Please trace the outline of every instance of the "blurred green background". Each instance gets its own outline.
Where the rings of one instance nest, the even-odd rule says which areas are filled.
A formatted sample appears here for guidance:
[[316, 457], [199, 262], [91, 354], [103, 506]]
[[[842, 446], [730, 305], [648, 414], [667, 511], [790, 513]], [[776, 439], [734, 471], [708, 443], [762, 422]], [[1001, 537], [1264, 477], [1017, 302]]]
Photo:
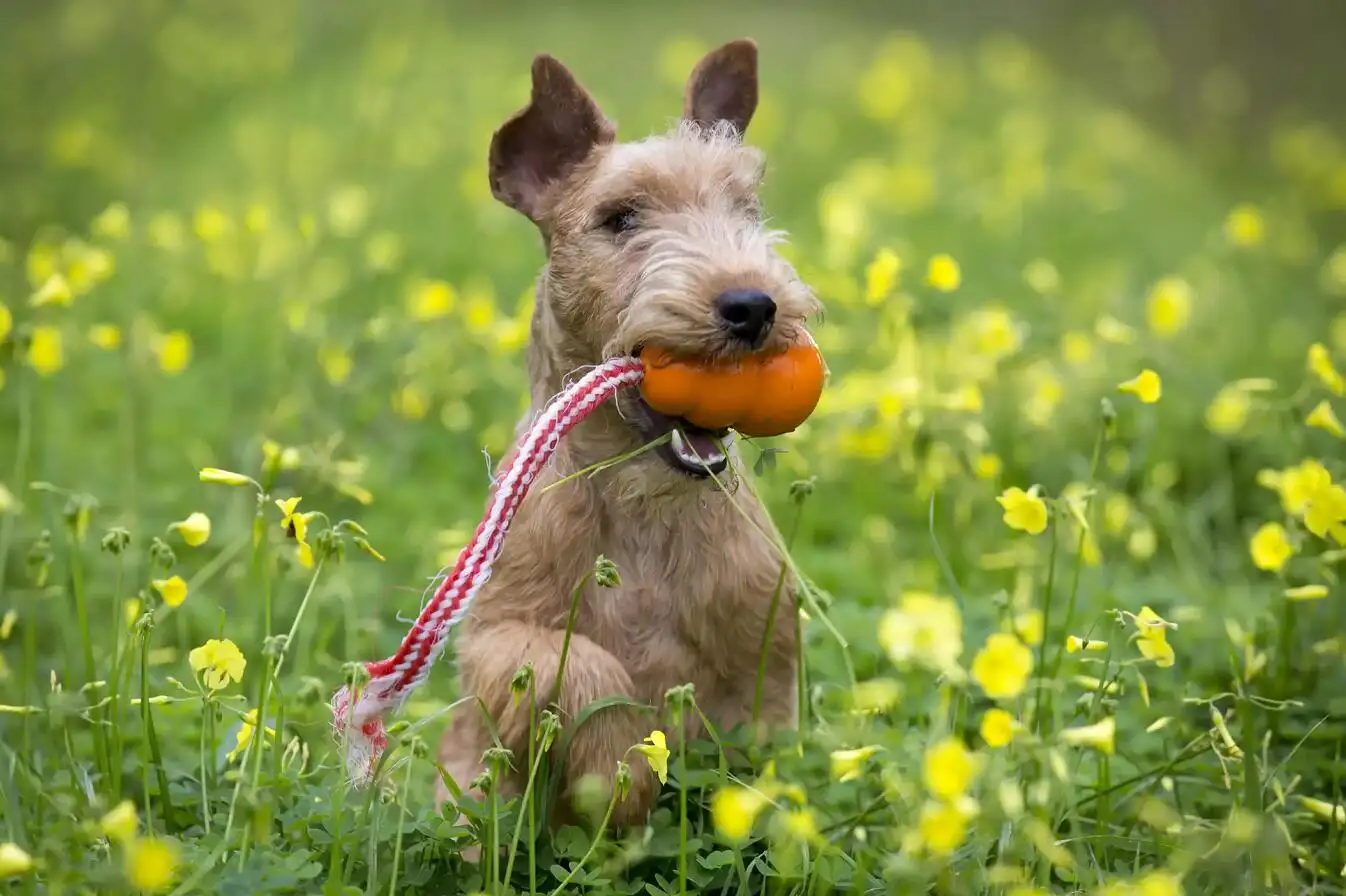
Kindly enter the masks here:
[[[678, 115], [682, 83], [701, 52], [743, 34], [760, 44], [763, 102], [747, 136], [770, 153], [766, 208], [794, 237], [791, 256], [829, 307], [818, 334], [835, 376], [820, 412], [791, 438], [760, 487], [778, 511], [794, 478], [817, 476], [817, 491], [796, 544], [799, 563], [830, 594], [862, 675], [879, 664], [873, 618], [900, 588], [944, 588], [931, 530], [969, 594], [1029, 596], [993, 499], [1003, 486], [1041, 482], [1053, 493], [1086, 478], [1102, 395], [1122, 406], [1118, 437], [1103, 463], [1107, 486], [1132, 512], [1098, 537], [1107, 562], [1086, 580], [1086, 606], [1188, 606], [1208, 613], [1212, 643], [1225, 637], [1213, 616], [1262, 613], [1267, 585], [1248, 581], [1247, 534], [1277, 506], [1255, 473], [1340, 444], [1287, 425], [1304, 407], [1263, 408], [1227, 438], [1208, 432], [1206, 407], [1230, 380], [1269, 376], [1292, 391], [1311, 341], [1346, 350], [1341, 301], [1346, 292], [1346, 154], [1335, 75], [1346, 10], [1340, 3], [1141, 2], [647, 4], [90, 0], [8, 0], [0, 9], [0, 294], [20, 331], [49, 326], [62, 334], [62, 370], [34, 376], [12, 338], [1, 350], [0, 433], [13, 434], [30, 406], [33, 440], [22, 479], [10, 475], [9, 593], [24, 596], [23, 558], [61, 506], [24, 487], [35, 479], [99, 497], [96, 531], [119, 524], [146, 538], [196, 509], [211, 513], [217, 533], [202, 551], [178, 551], [184, 575], [218, 563], [226, 570], [179, 612], [170, 638], [180, 652], [223, 628], [250, 652], [261, 642], [255, 582], [230, 551], [247, 542], [252, 506], [195, 481], [202, 465], [256, 472], [266, 439], [302, 451], [278, 491], [304, 495], [304, 507], [360, 520], [388, 563], [354, 562], [322, 584], [319, 619], [304, 631], [291, 670], [335, 683], [339, 663], [390, 653], [429, 576], [461, 546], [483, 509], [487, 452], [499, 458], [524, 401], [520, 348], [542, 247], [530, 224], [489, 198], [484, 161], [490, 132], [527, 100], [530, 57], [545, 50], [569, 64], [629, 139], [668, 127]], [[1147, 321], [1147, 300], [1166, 277], [1189, 289], [1190, 316], [1169, 333]], [[1164, 401], [1141, 409], [1114, 390], [1145, 365], [1164, 374]], [[903, 261], [894, 294], [868, 295], [867, 266], [885, 248]], [[927, 259], [943, 252], [960, 262], [962, 284], [946, 294], [924, 282]], [[78, 293], [70, 304], [28, 302], [53, 272], [63, 272]], [[840, 674], [840, 661], [818, 635], [817, 680]], [[63, 616], [39, 615], [42, 644], [63, 645]], [[1220, 680], [1228, 659], [1220, 649], [1190, 661]], [[15, 470], [16, 442], [0, 437], [0, 470]], [[32, 671], [39, 682], [61, 656], [55, 646]], [[968, 609], [981, 625], [996, 611], [988, 600]], [[1337, 605], [1321, 610], [1324, 626], [1343, 623]]]
[[[316, 813], [337, 784], [324, 699], [340, 683], [342, 663], [388, 656], [404, 633], [428, 580], [467, 540], [484, 506], [488, 456], [502, 455], [525, 398], [521, 351], [543, 249], [531, 225], [490, 198], [484, 160], [491, 132], [528, 99], [530, 58], [543, 50], [566, 61], [629, 140], [671, 126], [692, 64], [717, 43], [746, 34], [760, 44], [762, 101], [747, 138], [769, 152], [765, 208], [794, 237], [788, 253], [828, 307], [815, 331], [834, 375], [816, 415], [796, 433], [744, 451], [761, 469], [755, 485], [785, 521], [793, 481], [814, 478], [793, 551], [850, 650], [810, 621], [808, 675], [818, 706], [891, 667], [875, 637], [877, 619], [904, 590], [960, 594], [971, 646], [998, 625], [1019, 626], [1040, 605], [1050, 540], [1010, 532], [994, 499], [1007, 487], [1041, 483], [1050, 495], [1079, 495], [1088, 480], [1103, 398], [1117, 410], [1115, 434], [1097, 462], [1097, 509], [1089, 534], [1061, 519], [1060, 566], [1079, 571], [1078, 633], [1109, 628], [1109, 609], [1150, 607], [1174, 622], [1175, 669], [1146, 668], [1147, 698], [1119, 703], [1116, 781], [1161, 767], [1212, 724], [1202, 699], [1251, 682], [1259, 698], [1299, 701], [1261, 714], [1272, 774], [1326, 799], [1338, 799], [1346, 600], [1287, 604], [1285, 586], [1336, 581], [1335, 558], [1304, 548], [1279, 577], [1252, 568], [1247, 540], [1262, 522], [1286, 517], [1261, 472], [1321, 456], [1339, 473], [1340, 439], [1302, 424], [1323, 390], [1306, 382], [1305, 351], [1315, 341], [1346, 357], [1346, 160], [1339, 64], [1346, 14], [1341, 2], [1210, 0], [707, 4], [352, 2], [345, 0], [8, 0], [0, 5], [0, 303], [13, 319], [0, 344], [0, 704], [42, 709], [0, 717], [2, 741], [16, 751], [5, 796], [9, 830], [44, 831], [24, 845], [71, 881], [115, 878], [74, 822], [85, 814], [91, 727], [76, 720], [87, 696], [71, 597], [85, 581], [94, 622], [91, 666], [103, 676], [164, 569], [161, 536], [192, 591], [153, 631], [145, 693], [170, 694], [191, 649], [210, 636], [234, 639], [250, 661], [240, 693], [254, 706], [266, 633], [289, 628], [309, 577], [265, 506], [279, 577], [251, 568], [253, 495], [198, 482], [206, 465], [255, 474], [274, 463], [274, 496], [303, 495], [302, 509], [359, 520], [386, 563], [356, 552], [322, 577], [284, 672], [286, 725], [328, 765], [302, 783], [279, 774], [261, 800], [298, 864], [328, 851]], [[235, 810], [226, 790], [198, 805], [199, 702], [155, 707], [180, 832], [194, 864], [214, 848], [197, 823]], [[1185, 765], [1169, 798], [1190, 816], [1223, 819], [1234, 801], [1223, 757], [1208, 752]], [[145, 774], [139, 719], [125, 705], [116, 720], [128, 795]], [[443, 831], [429, 804], [418, 805], [416, 875], [435, 875]], [[454, 692], [447, 662], [406, 712], [410, 719], [440, 711]], [[1293, 829], [1335, 875], [1342, 841], [1300, 817]], [[97, 498], [84, 546], [63, 539], [71, 492]], [[1163, 374], [1163, 400], [1146, 406], [1115, 388], [1145, 367]], [[238, 865], [237, 892], [262, 892], [261, 877], [290, 861], [266, 852]], [[211, 540], [193, 549], [165, 528], [197, 510], [212, 518]], [[928, 728], [934, 694], [912, 693], [901, 708], [903, 735]], [[113, 525], [132, 533], [121, 563], [94, 548]], [[960, 283], [931, 284], [926, 265], [940, 254], [957, 260]], [[387, 836], [372, 827], [349, 833], [351, 855]], [[216, 769], [236, 741], [222, 723]], [[1160, 713], [1175, 720], [1157, 736], [1145, 730]], [[819, 783], [818, 817], [834, 815]]]

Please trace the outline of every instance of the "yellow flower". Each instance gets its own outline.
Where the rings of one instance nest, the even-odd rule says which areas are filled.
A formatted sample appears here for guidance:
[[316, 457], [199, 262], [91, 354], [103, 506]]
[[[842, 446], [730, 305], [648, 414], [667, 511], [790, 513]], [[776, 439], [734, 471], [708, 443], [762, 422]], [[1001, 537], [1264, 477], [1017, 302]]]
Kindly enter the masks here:
[[190, 361], [192, 353], [192, 343], [189, 335], [182, 331], [174, 331], [164, 335], [158, 342], [156, 349], [160, 368], [165, 374], [174, 375], [179, 373], [187, 367]]
[[56, 305], [67, 306], [71, 304], [74, 293], [69, 283], [65, 277], [58, 273], [50, 276], [31, 296], [29, 302], [30, 306], [39, 307], [50, 305]]
[[966, 794], [980, 771], [980, 761], [976, 755], [968, 751], [958, 738], [948, 737], [932, 745], [925, 753], [923, 764], [923, 779], [927, 790], [935, 797], [946, 801], [955, 799]]
[[839, 783], [859, 779], [866, 761], [878, 752], [880, 748], [876, 746], [866, 746], [861, 748], [845, 750], [837, 750], [830, 753], [830, 768], [831, 774]]
[[1324, 386], [1338, 396], [1346, 396], [1346, 377], [1336, 370], [1328, 350], [1322, 343], [1315, 343], [1308, 349], [1307, 360], [1307, 367], [1319, 380]]
[[207, 467], [200, 470], [199, 477], [201, 482], [234, 486], [240, 486], [254, 484], [252, 479], [245, 475], [213, 467]]
[[645, 739], [645, 743], [635, 746], [634, 749], [645, 756], [652, 770], [658, 778], [661, 784], [667, 784], [668, 760], [671, 752], [667, 749], [665, 733], [661, 730], [654, 730]]
[[3, 343], [12, 329], [13, 323], [13, 318], [12, 313], [4, 303], [0, 301], [0, 343]]
[[[251, 742], [256, 730], [257, 718], [257, 709], [252, 709], [245, 714], [236, 738], [236, 743], [226, 756], [228, 762], [232, 762], [241, 756]], [[268, 726], [265, 730], [265, 735], [274, 739], [276, 734], [274, 729]]]
[[951, 675], [959, 675], [958, 659], [962, 651], [962, 620], [957, 604], [952, 599], [919, 592], [906, 592], [900, 598], [898, 607], [887, 611], [880, 620], [878, 639], [894, 665], [901, 666], [914, 662], [936, 671]]
[[204, 206], [197, 209], [193, 218], [193, 229], [199, 239], [205, 242], [213, 242], [233, 231], [233, 221], [222, 210], [208, 206]]
[[851, 712], [865, 715], [884, 712], [896, 705], [901, 695], [900, 684], [891, 678], [878, 678], [857, 683], [852, 690]]
[[1172, 647], [1167, 643], [1166, 636], [1168, 628], [1173, 625], [1162, 619], [1149, 607], [1145, 605], [1140, 613], [1133, 616], [1132, 620], [1137, 628], [1137, 647], [1144, 658], [1153, 661], [1161, 668], [1171, 667], [1175, 661], [1175, 654]]
[[136, 834], [138, 823], [138, 814], [134, 803], [129, 800], [124, 800], [101, 818], [99, 823], [100, 829], [105, 836], [114, 841], [123, 842], [131, 840]]
[[132, 886], [140, 891], [155, 892], [165, 890], [173, 881], [178, 867], [178, 849], [168, 841], [156, 838], [143, 838], [131, 841], [126, 852], [126, 875]]
[[1183, 891], [1180, 879], [1169, 872], [1160, 870], [1148, 872], [1135, 880], [1130, 891], [1133, 896], [1183, 896]]
[[966, 837], [969, 822], [976, 816], [978, 809], [976, 802], [967, 797], [950, 802], [928, 801], [922, 808], [918, 823], [920, 842], [932, 855], [943, 856], [953, 853]]
[[1281, 471], [1280, 475], [1270, 477], [1266, 484], [1279, 492], [1285, 512], [1299, 516], [1305, 514], [1313, 497], [1321, 491], [1331, 486], [1331, 476], [1319, 461], [1309, 457], [1296, 466]]
[[1136, 339], [1136, 333], [1133, 328], [1110, 315], [1104, 315], [1097, 320], [1095, 326], [1095, 333], [1102, 339], [1107, 342], [1120, 345], [1131, 344]]
[[973, 464], [973, 470], [976, 476], [981, 479], [992, 480], [999, 476], [1003, 467], [1003, 462], [998, 455], [991, 453], [978, 454]]
[[1322, 429], [1339, 438], [1346, 438], [1346, 432], [1331, 406], [1327, 400], [1321, 400], [1309, 414], [1305, 421], [1308, 426]]
[[1023, 691], [1033, 667], [1033, 652], [1012, 633], [994, 633], [988, 637], [985, 645], [974, 658], [971, 669], [972, 677], [989, 697], [996, 699], [1012, 699]]
[[1044, 622], [1042, 610], [1032, 609], [1022, 612], [1015, 616], [1013, 623], [1014, 632], [1028, 645], [1033, 646], [1041, 644], [1044, 634]]
[[241, 681], [246, 665], [246, 660], [240, 650], [230, 639], [209, 639], [204, 644], [193, 649], [189, 654], [189, 663], [194, 673], [201, 674], [208, 689], [212, 691], [225, 688], [232, 682]]
[[1102, 651], [1107, 649], [1108, 643], [1102, 640], [1095, 640], [1083, 639], [1073, 635], [1066, 638], [1066, 653], [1074, 653], [1082, 651]]
[[1252, 396], [1237, 384], [1230, 384], [1222, 388], [1211, 401], [1205, 412], [1205, 424], [1215, 434], [1230, 436], [1239, 433], [1246, 423], [1252, 408]]
[[160, 595], [165, 604], [170, 607], [180, 606], [186, 599], [188, 592], [187, 583], [178, 575], [174, 575], [168, 579], [154, 579], [151, 584]]
[[296, 513], [298, 504], [302, 501], [302, 497], [292, 497], [284, 500], [276, 499], [275, 503], [283, 515], [281, 526], [287, 536], [294, 539], [301, 544], [306, 544], [306, 538], [308, 514]]
[[794, 809], [780, 815], [780, 826], [786, 836], [792, 839], [808, 842], [819, 840], [819, 834], [813, 813], [807, 809]]
[[1081, 365], [1086, 363], [1092, 358], [1094, 349], [1092, 341], [1087, 333], [1076, 331], [1072, 331], [1064, 334], [1061, 339], [1061, 353], [1064, 360], [1070, 365]]
[[300, 466], [301, 460], [299, 449], [291, 446], [282, 446], [269, 438], [262, 442], [261, 448], [263, 455], [263, 468], [268, 471], [283, 471], [295, 469]]
[[1148, 368], [1143, 370], [1137, 376], [1118, 385], [1117, 390], [1135, 395], [1144, 403], [1151, 404], [1159, 401], [1162, 394], [1162, 382], [1160, 376], [1154, 371]]
[[1115, 718], [1109, 717], [1097, 723], [1089, 725], [1065, 729], [1060, 732], [1060, 737], [1063, 742], [1075, 746], [1089, 746], [1111, 756], [1115, 749], [1115, 735], [1116, 727]]
[[1279, 572], [1294, 554], [1295, 550], [1284, 527], [1278, 522], [1269, 522], [1262, 525], [1250, 539], [1250, 552], [1255, 565], [1260, 569], [1273, 572]]
[[1342, 536], [1342, 524], [1346, 519], [1346, 490], [1342, 486], [1333, 484], [1321, 488], [1310, 496], [1304, 512], [1304, 524], [1312, 533], [1320, 538], [1326, 538], [1330, 532], [1339, 543], [1346, 543]]
[[121, 343], [121, 331], [116, 325], [104, 323], [95, 325], [89, 330], [89, 340], [95, 346], [104, 350], [111, 351], [119, 347]]
[[951, 292], [957, 289], [961, 282], [961, 272], [957, 261], [947, 254], [938, 254], [930, 259], [927, 268], [926, 282], [931, 286], [942, 292]]
[[1175, 277], [1165, 277], [1157, 282], [1151, 289], [1147, 301], [1147, 314], [1148, 324], [1152, 332], [1162, 338], [1170, 337], [1185, 327], [1190, 317], [1192, 291], [1190, 286], [1185, 280]]
[[58, 328], [47, 325], [40, 325], [33, 328], [27, 358], [29, 364], [40, 376], [50, 376], [61, 370], [65, 363], [64, 358], [62, 333]]
[[454, 307], [456, 295], [454, 288], [443, 280], [419, 281], [412, 286], [408, 298], [408, 310], [414, 319], [421, 322], [429, 321], [447, 316]]
[[1284, 595], [1287, 599], [1302, 601], [1322, 599], [1328, 595], [1329, 590], [1326, 586], [1319, 584], [1308, 584], [1284, 590]]
[[124, 202], [113, 202], [95, 217], [91, 223], [91, 234], [108, 239], [122, 239], [129, 235], [130, 229], [130, 211]]
[[1024, 282], [1036, 292], [1045, 295], [1055, 292], [1060, 286], [1060, 275], [1053, 263], [1046, 259], [1039, 258], [1028, 263], [1022, 273]]
[[866, 268], [866, 301], [872, 305], [877, 304], [891, 293], [897, 284], [901, 269], [901, 260], [892, 250], [885, 248], [879, 250], [875, 258]]
[[1260, 210], [1256, 205], [1245, 203], [1237, 206], [1231, 211], [1226, 219], [1224, 227], [1226, 237], [1234, 245], [1241, 248], [1250, 248], [1262, 243], [1265, 233], [1264, 221]]
[[737, 785], [730, 785], [716, 791], [711, 800], [711, 809], [712, 821], [718, 833], [727, 839], [734, 842], [746, 840], [750, 834], [756, 818], [767, 802], [765, 797], [753, 790]]
[[342, 386], [348, 379], [353, 367], [353, 361], [348, 351], [340, 346], [322, 346], [319, 350], [319, 362], [329, 383], [335, 386]]
[[201, 512], [193, 512], [186, 519], [172, 524], [169, 529], [177, 531], [187, 545], [194, 547], [202, 545], [209, 539], [211, 532], [211, 522], [208, 516]]
[[423, 419], [429, 411], [431, 398], [424, 388], [414, 383], [409, 383], [404, 386], [393, 396], [392, 405], [396, 413], [405, 419], [413, 421]]
[[1017, 487], [1008, 488], [996, 500], [1004, 509], [1003, 520], [1010, 528], [1036, 535], [1041, 533], [1046, 529], [1048, 521], [1048, 512], [1045, 502], [1038, 495], [1038, 486], [1034, 485], [1027, 492]]
[[983, 714], [980, 727], [980, 732], [983, 740], [992, 748], [1000, 748], [1009, 744], [1013, 738], [1017, 725], [1012, 715], [1003, 709], [993, 708], [988, 710]]
[[31, 856], [16, 844], [12, 842], [6, 842], [0, 845], [0, 879], [17, 877], [30, 871], [34, 866]]

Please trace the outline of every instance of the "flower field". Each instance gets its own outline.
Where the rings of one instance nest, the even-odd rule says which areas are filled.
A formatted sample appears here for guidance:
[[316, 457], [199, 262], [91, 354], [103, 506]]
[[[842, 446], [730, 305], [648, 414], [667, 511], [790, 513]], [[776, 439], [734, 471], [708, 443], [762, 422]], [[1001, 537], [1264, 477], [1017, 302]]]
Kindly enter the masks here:
[[[1329, 894], [1346, 892], [1346, 598], [1338, 571], [1346, 555], [1346, 135], [1289, 113], [1263, 127], [1251, 167], [1232, 176], [1065, 76], [1009, 31], [960, 43], [793, 10], [718, 15], [696, 28], [670, 8], [607, 14], [539, 7], [518, 19], [418, 2], [374, 5], [242, 0], [229, 4], [68, 0], [0, 14], [0, 891], [30, 894], [823, 894]], [[398, 645], [434, 577], [471, 537], [486, 502], [489, 460], [502, 457], [527, 398], [523, 354], [542, 248], [531, 225], [490, 197], [485, 155], [492, 130], [526, 102], [532, 53], [552, 52], [577, 73], [629, 140], [673, 124], [690, 66], [717, 42], [747, 34], [761, 46], [762, 101], [747, 138], [768, 152], [765, 209], [792, 237], [786, 252], [827, 308], [812, 330], [831, 370], [818, 412], [794, 434], [740, 443], [751, 484], [768, 503], [784, 537], [782, 560], [806, 580], [801, 730], [760, 741], [744, 730], [679, 745], [655, 732], [626, 757], [655, 767], [664, 791], [646, 830], [611, 836], [592, 824], [545, 833], [541, 807], [489, 793], [458, 821], [431, 801], [439, 736], [457, 711], [451, 652], [398, 715], [373, 787], [351, 787], [328, 701]], [[1152, 71], [1153, 42], [1140, 25], [1100, 22], [1119, 72]], [[1238, 81], [1226, 72], [1212, 79], [1202, 130], [1217, 149], [1240, 115]], [[567, 737], [547, 711], [531, 758], [492, 751], [487, 765], [544, 769]], [[671, 693], [668, 713], [699, 713], [694, 691]], [[598, 795], [579, 812], [595, 823], [612, 808]], [[595, 556], [595, 581], [612, 584], [622, 572]]]

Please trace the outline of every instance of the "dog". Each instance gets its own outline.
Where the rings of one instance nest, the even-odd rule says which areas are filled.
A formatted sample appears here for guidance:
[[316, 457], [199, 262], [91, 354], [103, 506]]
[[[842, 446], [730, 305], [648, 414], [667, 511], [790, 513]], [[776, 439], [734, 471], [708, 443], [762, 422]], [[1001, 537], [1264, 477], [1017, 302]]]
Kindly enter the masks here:
[[[765, 533], [776, 532], [763, 506], [737, 478], [738, 449], [730, 431], [711, 432], [656, 413], [632, 388], [591, 415], [568, 435], [519, 510], [491, 578], [457, 633], [456, 655], [462, 695], [481, 700], [458, 709], [442, 739], [438, 761], [462, 791], [473, 794], [492, 736], [479, 708], [490, 712], [500, 743], [514, 754], [507, 778], [494, 785], [506, 796], [521, 793], [527, 770], [530, 707], [511, 692], [510, 683], [521, 666], [532, 664], [536, 713], [546, 708], [556, 682], [572, 592], [601, 554], [614, 562], [621, 576], [618, 587], [584, 586], [555, 705], [564, 727], [592, 701], [616, 695], [662, 709], [667, 690], [689, 682], [704, 715], [722, 732], [752, 721], [758, 665], [774, 597], [779, 603], [768, 643], [759, 725], [797, 728], [796, 587], [791, 577], [779, 588], [783, 560]], [[742, 139], [758, 103], [757, 45], [743, 38], [723, 45], [698, 61], [685, 86], [681, 119], [670, 133], [624, 143], [588, 92], [561, 62], [543, 53], [533, 60], [531, 102], [494, 132], [489, 151], [489, 181], [494, 198], [528, 218], [541, 234], [547, 258], [537, 282], [527, 353], [531, 408], [536, 414], [576, 372], [654, 344], [686, 357], [725, 358], [779, 350], [791, 344], [821, 303], [777, 250], [784, 234], [767, 227], [758, 196], [765, 156]], [[626, 705], [611, 705], [589, 716], [572, 734], [553, 822], [561, 823], [586, 777], [611, 788], [618, 762], [650, 734], [655, 721]], [[658, 796], [659, 783], [644, 761], [633, 761], [629, 793], [614, 806], [612, 826], [625, 829], [644, 823]], [[564, 477], [673, 433], [664, 444], [613, 467], [550, 487]], [[704, 733], [695, 712], [688, 712], [681, 731], [663, 728], [670, 742]], [[435, 793], [441, 806], [452, 797], [441, 781]]]

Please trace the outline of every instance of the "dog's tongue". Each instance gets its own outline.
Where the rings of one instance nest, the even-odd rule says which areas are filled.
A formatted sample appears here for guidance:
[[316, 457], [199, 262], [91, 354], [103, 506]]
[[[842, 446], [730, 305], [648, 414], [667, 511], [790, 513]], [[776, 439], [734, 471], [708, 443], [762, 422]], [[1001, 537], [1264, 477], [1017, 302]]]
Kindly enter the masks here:
[[720, 445], [720, 438], [711, 432], [687, 427], [682, 427], [683, 442], [701, 458], [706, 459], [715, 459], [722, 457], [724, 453]]
[[726, 461], [726, 452], [734, 437], [732, 431], [720, 437], [714, 432], [683, 424], [673, 428], [671, 447], [673, 452], [684, 465], [693, 468], [722, 469]]

